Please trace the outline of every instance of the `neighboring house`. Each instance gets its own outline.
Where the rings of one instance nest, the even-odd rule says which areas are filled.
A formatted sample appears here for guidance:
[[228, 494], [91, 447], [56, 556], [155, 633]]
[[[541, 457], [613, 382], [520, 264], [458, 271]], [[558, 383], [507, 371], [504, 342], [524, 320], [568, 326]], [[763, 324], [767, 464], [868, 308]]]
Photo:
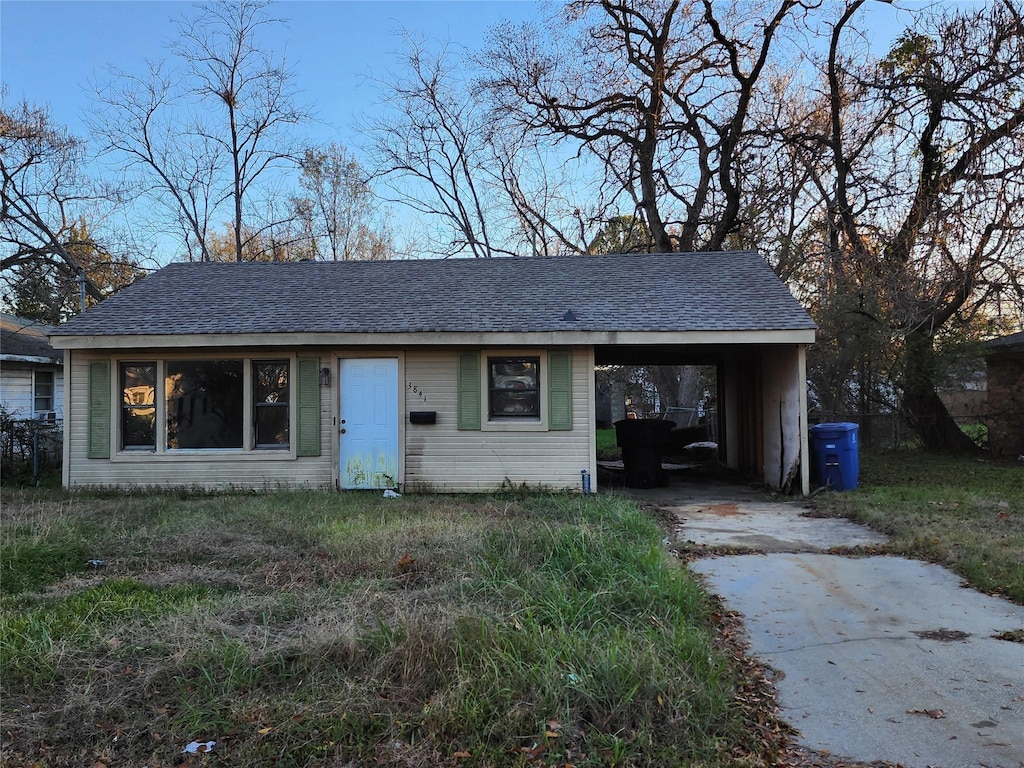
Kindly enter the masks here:
[[55, 423], [63, 418], [63, 353], [50, 345], [47, 338], [53, 327], [5, 313], [0, 315], [0, 403], [8, 414], [16, 420], [37, 419]]
[[987, 405], [987, 376], [985, 366], [972, 360], [972, 365], [951, 375], [947, 381], [937, 388], [937, 393], [953, 419], [961, 423], [984, 420]]
[[987, 342], [984, 347], [987, 369], [987, 403], [989, 448], [993, 453], [1014, 456], [1024, 455], [1024, 331]]
[[483, 491], [512, 486], [580, 488], [582, 470], [596, 477], [595, 364], [717, 364], [722, 460], [774, 486], [808, 490], [805, 347], [814, 340], [814, 323], [756, 252], [747, 252], [371, 262], [177, 263], [164, 268], [57, 328], [50, 341], [65, 351], [69, 375], [64, 470], [65, 486], [131, 486], [396, 488], [430, 491]]

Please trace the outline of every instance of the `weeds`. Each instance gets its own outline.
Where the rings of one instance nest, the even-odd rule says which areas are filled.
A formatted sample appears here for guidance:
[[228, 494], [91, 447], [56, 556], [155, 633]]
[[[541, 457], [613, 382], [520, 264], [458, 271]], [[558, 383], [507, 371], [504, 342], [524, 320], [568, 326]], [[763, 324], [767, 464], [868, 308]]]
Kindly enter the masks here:
[[[517, 493], [482, 498], [414, 497], [385, 501], [366, 494], [288, 493], [261, 495], [24, 496], [4, 521], [5, 566], [10, 591], [2, 600], [5, 763], [138, 765], [174, 761], [190, 740], [217, 740], [210, 765], [436, 764], [449, 761], [481, 766], [542, 760], [580, 765], [730, 764], [734, 750], [751, 755], [762, 749], [737, 698], [743, 680], [716, 646], [709, 607], [697, 587], [664, 553], [656, 525], [624, 499]], [[68, 553], [58, 568], [39, 573], [47, 546]], [[83, 553], [108, 563], [102, 571], [79, 573]], [[67, 550], [77, 540], [85, 550]]]

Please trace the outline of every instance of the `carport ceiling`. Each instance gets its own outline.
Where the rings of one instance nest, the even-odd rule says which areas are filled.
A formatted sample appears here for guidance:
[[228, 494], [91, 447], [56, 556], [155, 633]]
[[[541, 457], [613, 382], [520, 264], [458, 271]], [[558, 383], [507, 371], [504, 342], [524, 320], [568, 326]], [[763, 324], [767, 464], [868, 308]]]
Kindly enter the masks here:
[[595, 345], [595, 365], [717, 365], [726, 359], [756, 355], [759, 349], [758, 345], [658, 345]]

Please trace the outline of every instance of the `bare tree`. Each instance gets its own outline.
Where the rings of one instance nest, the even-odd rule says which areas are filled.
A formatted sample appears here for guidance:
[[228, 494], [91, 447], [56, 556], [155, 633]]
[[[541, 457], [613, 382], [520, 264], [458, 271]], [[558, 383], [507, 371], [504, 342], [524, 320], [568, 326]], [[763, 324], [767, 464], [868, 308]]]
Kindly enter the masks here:
[[1019, 10], [1010, 0], [924, 20], [901, 36], [886, 58], [877, 63], [854, 61], [843, 49], [861, 0], [849, 4], [833, 28], [823, 71], [822, 111], [794, 130], [810, 156], [826, 153], [825, 174], [818, 185], [827, 213], [824, 219], [830, 278], [848, 313], [876, 334], [887, 334], [889, 344], [899, 352], [899, 368], [894, 379], [901, 411], [929, 448], [964, 449], [973, 446], [951, 417], [936, 391], [936, 346], [946, 334], [1006, 301], [1022, 306], [1024, 178], [1024, 108], [1019, 97], [1024, 78], [1024, 31]]
[[493, 182], [486, 170], [493, 159], [493, 152], [487, 141], [486, 110], [455, 75], [450, 51], [446, 49], [435, 55], [429, 53], [425, 43], [405, 34], [406, 50], [402, 58], [403, 72], [381, 83], [386, 114], [364, 129], [371, 140], [370, 153], [374, 178], [380, 180], [390, 191], [389, 199], [442, 222], [453, 235], [440, 248], [441, 255], [451, 255], [466, 251], [476, 258], [514, 253], [494, 240], [491, 231], [494, 219]]
[[669, 0], [614, 2], [607, 0], [576, 0], [564, 6], [547, 27], [505, 25], [492, 34], [484, 59], [490, 70], [484, 84], [499, 111], [514, 118], [523, 130], [586, 149], [601, 164], [609, 195], [623, 191], [645, 222], [657, 251], [720, 249], [740, 224], [744, 182], [738, 162], [750, 121], [750, 109], [759, 81], [778, 42], [778, 31], [800, 5], [796, 0], [780, 0], [776, 4]]
[[24, 103], [0, 109], [0, 247], [0, 269], [7, 277], [27, 266], [46, 272], [53, 270], [72, 276], [84, 275], [87, 293], [96, 299], [102, 299], [105, 294], [89, 275], [84, 274], [82, 261], [74, 255], [77, 249], [98, 247], [85, 227], [76, 227], [83, 213], [105, 195], [81, 173], [84, 157], [84, 144], [64, 129], [52, 124], [47, 110]]
[[139, 194], [148, 198], [155, 206], [154, 212], [163, 211], [167, 216], [165, 230], [177, 233], [191, 257], [204, 261], [211, 259], [209, 240], [214, 214], [229, 196], [222, 182], [225, 158], [218, 145], [201, 133], [181, 124], [185, 95], [180, 86], [180, 78], [163, 64], [149, 62], [147, 74], [141, 77], [113, 70], [111, 81], [96, 89], [98, 108], [90, 117], [91, 131], [103, 141], [102, 152], [120, 157]]
[[229, 160], [236, 258], [242, 261], [245, 203], [258, 179], [282, 160], [295, 160], [294, 151], [281, 129], [299, 124], [309, 116], [297, 103], [291, 74], [283, 60], [275, 61], [257, 46], [256, 38], [261, 27], [281, 22], [264, 14], [270, 0], [219, 0], [203, 7], [195, 19], [183, 19], [180, 24], [181, 38], [173, 50], [186, 64], [197, 94], [220, 107], [226, 120], [226, 131], [215, 122], [198, 126], [199, 135], [221, 146]]
[[275, 171], [293, 170], [298, 157], [289, 130], [309, 118], [308, 112], [298, 104], [291, 71], [258, 45], [262, 29], [282, 22], [267, 15], [265, 0], [219, 0], [201, 6], [198, 15], [178, 20], [180, 38], [171, 48], [182, 68], [150, 63], [148, 74], [140, 78], [114, 70], [110, 81], [96, 88], [101, 107], [92, 120], [93, 131], [104, 137], [106, 151], [122, 159], [126, 170], [134, 172], [139, 188], [171, 213], [170, 227], [180, 236], [189, 254], [202, 260], [211, 258], [209, 242], [212, 224], [221, 216], [231, 222], [234, 258], [241, 261], [249, 251], [245, 237], [259, 238], [265, 229], [279, 227], [283, 221], [261, 219], [263, 188], [276, 182]]
[[379, 203], [369, 185], [367, 173], [346, 148], [335, 142], [324, 147], [307, 149], [300, 162], [301, 174], [299, 182], [304, 196], [295, 199], [294, 203], [313, 245], [313, 253], [330, 260], [379, 260], [389, 258], [389, 252], [393, 249], [387, 228], [378, 217]]

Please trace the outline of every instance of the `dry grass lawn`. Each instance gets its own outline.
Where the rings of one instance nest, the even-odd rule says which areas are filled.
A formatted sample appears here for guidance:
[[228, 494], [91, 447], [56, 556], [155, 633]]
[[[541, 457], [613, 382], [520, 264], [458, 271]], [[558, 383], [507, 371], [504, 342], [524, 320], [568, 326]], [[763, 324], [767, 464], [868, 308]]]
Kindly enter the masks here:
[[[202, 496], [89, 494], [5, 490], [0, 543], [0, 673], [2, 677], [3, 759], [6, 766], [223, 766], [458, 765], [740, 765], [769, 763], [784, 739], [764, 690], [721, 640], [717, 610], [661, 546], [662, 533], [653, 521], [621, 498], [539, 495], [462, 498], [424, 496], [385, 500], [374, 494], [298, 493]], [[210, 754], [190, 757], [182, 751], [192, 742], [216, 742]]]

